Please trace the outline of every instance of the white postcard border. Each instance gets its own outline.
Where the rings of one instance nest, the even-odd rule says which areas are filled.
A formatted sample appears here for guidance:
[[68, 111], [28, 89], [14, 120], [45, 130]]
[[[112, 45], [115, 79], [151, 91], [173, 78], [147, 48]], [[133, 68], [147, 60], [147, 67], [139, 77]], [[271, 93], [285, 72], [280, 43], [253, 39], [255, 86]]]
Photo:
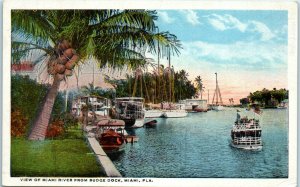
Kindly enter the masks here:
[[[165, 0], [143, 1], [125, 0], [121, 1], [117, 0], [102, 0], [98, 1], [76, 0], [66, 0], [62, 1], [56, 0], [48, 1], [30, 0], [26, 1], [12, 0], [4, 0], [3, 21], [3, 73], [3, 117], [2, 122], [3, 126], [2, 147], [3, 152], [2, 163], [2, 180], [4, 185], [11, 186], [76, 186], [163, 186], [167, 185], [178, 186], [205, 186], [209, 187], [220, 186], [274, 186], [296, 186], [297, 178], [297, 64], [298, 18], [297, 5], [295, 2], [287, 1], [272, 2], [260, 1], [189, 1]], [[10, 90], [10, 58], [11, 48], [10, 11], [13, 9], [97, 9], [106, 9], [110, 8], [119, 9], [137, 9], [141, 8], [154, 9], [192, 9], [247, 10], [288, 10], [288, 87], [290, 96], [289, 115], [289, 168], [288, 179], [240, 179], [226, 178], [222, 179], [190, 178], [151, 178], [154, 182], [134, 182], [130, 183], [118, 182], [84, 182], [43, 182], [42, 179], [59, 179], [57, 178], [49, 178], [31, 177], [27, 179], [33, 179], [33, 182], [20, 181], [26, 178], [10, 177]], [[139, 178], [141, 180], [150, 178]], [[102, 178], [105, 179], [115, 179], [113, 178]]]

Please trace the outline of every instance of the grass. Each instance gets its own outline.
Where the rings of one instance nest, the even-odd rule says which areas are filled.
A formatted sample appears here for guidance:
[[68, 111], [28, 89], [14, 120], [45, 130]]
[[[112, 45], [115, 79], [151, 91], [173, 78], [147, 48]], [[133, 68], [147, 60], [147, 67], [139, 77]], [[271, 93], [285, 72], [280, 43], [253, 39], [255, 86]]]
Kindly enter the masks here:
[[20, 139], [12, 138], [11, 149], [11, 177], [17, 177], [25, 176], [32, 177], [96, 177], [106, 176], [101, 170], [98, 162], [86, 143], [79, 129], [70, 129], [64, 139], [59, 139], [40, 141], [29, 141], [25, 139]]

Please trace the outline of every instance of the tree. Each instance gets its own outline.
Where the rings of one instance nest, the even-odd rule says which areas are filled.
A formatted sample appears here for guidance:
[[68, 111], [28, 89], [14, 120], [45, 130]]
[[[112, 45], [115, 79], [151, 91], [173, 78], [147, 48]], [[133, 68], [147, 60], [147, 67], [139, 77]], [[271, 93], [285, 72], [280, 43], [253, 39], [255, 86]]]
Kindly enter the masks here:
[[203, 85], [202, 80], [200, 76], [198, 76], [195, 78], [196, 86], [197, 84], [197, 89], [200, 93], [201, 98], [202, 100], [202, 93], [204, 92], [204, 88], [205, 88]]
[[281, 102], [285, 99], [288, 99], [288, 90], [284, 89], [279, 89], [273, 88], [273, 90], [269, 90], [265, 88], [260, 91], [255, 91], [254, 93], [250, 93], [250, 94], [248, 97], [252, 103], [253, 103], [257, 102], [265, 107], [275, 107]]
[[242, 98], [241, 100], [240, 98], [240, 103], [243, 105], [248, 105], [250, 102], [248, 98]]
[[74, 66], [78, 65], [88, 59], [95, 58], [102, 68], [107, 65], [113, 68], [119, 68], [127, 65], [134, 68], [141, 64], [145, 63], [145, 55], [144, 51], [148, 50], [152, 53], [159, 52], [155, 49], [159, 40], [161, 54], [165, 51], [165, 46], [170, 47], [174, 53], [178, 53], [180, 45], [175, 35], [165, 32], [155, 33], [155, 21], [157, 18], [155, 11], [135, 10], [32, 10], [14, 10], [12, 13], [12, 63], [18, 63], [19, 60], [33, 54], [38, 55], [36, 62], [42, 62], [47, 63], [48, 73], [53, 76], [53, 82], [51, 88], [44, 99], [45, 101], [36, 119], [29, 137], [30, 140], [43, 140], [45, 136], [55, 98], [61, 81], [66, 79], [66, 76], [71, 76]]
[[96, 86], [96, 87], [92, 84], [94, 83], [89, 83], [89, 86], [82, 86], [81, 91], [83, 94], [90, 96], [99, 96], [101, 91], [101, 88]]

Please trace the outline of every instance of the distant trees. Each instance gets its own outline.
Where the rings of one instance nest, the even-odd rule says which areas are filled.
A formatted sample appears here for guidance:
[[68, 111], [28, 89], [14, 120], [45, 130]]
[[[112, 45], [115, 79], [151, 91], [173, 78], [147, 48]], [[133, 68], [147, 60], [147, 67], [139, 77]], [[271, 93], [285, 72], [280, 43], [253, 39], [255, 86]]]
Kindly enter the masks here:
[[202, 93], [204, 92], [204, 88], [205, 88], [203, 85], [203, 84], [202, 80], [200, 76], [197, 76], [195, 79], [196, 85], [197, 87], [197, 91], [201, 92], [200, 93], [200, 97], [202, 100]]
[[[158, 77], [156, 73], [151, 73], [149, 72], [143, 73], [139, 79], [136, 79], [135, 75], [127, 75], [126, 79], [120, 80], [111, 79], [106, 81], [110, 83], [115, 85], [116, 97], [127, 97], [129, 96], [144, 97], [146, 102], [158, 103], [161, 101], [169, 101], [176, 102], [183, 99], [195, 97], [197, 90], [192, 83], [188, 78], [188, 74], [185, 70], [181, 70], [176, 72], [172, 72], [172, 77], [173, 78], [169, 79], [166, 74], [161, 74], [159, 77], [160, 81], [160, 85], [157, 84]], [[169, 85], [171, 85], [172, 89], [169, 89]]]
[[250, 103], [249, 98], [243, 98], [241, 99], [240, 100], [240, 104], [244, 106], [249, 104]]
[[288, 90], [284, 89], [280, 89], [278, 90], [275, 88], [272, 89], [274, 90], [269, 90], [265, 88], [260, 91], [256, 91], [250, 94], [248, 97], [251, 103], [257, 103], [265, 107], [275, 107], [285, 99], [288, 99]]

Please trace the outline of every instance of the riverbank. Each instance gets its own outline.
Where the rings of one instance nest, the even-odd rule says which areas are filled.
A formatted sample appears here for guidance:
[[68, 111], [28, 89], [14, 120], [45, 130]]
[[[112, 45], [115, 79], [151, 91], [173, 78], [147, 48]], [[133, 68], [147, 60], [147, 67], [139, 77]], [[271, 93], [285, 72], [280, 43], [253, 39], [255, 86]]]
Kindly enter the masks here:
[[32, 177], [100, 177], [104, 177], [105, 175], [101, 167], [97, 161], [93, 153], [86, 143], [83, 135], [81, 129], [77, 128], [78, 129], [70, 129], [71, 134], [64, 139], [62, 139], [39, 141], [29, 141], [25, 139], [16, 138], [12, 138], [11, 145], [11, 177], [17, 177], [25, 176]]

